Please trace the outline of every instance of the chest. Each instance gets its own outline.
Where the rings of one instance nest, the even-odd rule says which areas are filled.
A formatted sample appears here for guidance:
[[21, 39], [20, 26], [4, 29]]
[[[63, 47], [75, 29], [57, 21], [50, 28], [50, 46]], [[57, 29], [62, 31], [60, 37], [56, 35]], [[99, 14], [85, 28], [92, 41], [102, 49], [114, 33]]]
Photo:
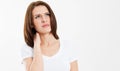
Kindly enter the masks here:
[[53, 45], [46, 47], [43, 46], [42, 49], [42, 54], [46, 56], [51, 57], [58, 53], [58, 52], [60, 48], [59, 44], [54, 44], [56, 45]]
[[70, 68], [69, 57], [63, 49], [62, 50], [60, 46], [60, 51], [58, 52], [54, 55], [49, 57], [47, 56], [43, 56], [44, 66], [44, 70], [47, 71], [70, 71]]
[[59, 59], [53, 58], [55, 59], [49, 59], [49, 60], [45, 58], [44, 61], [44, 70], [47, 71], [70, 71], [70, 65], [67, 61], [63, 60], [64, 58]]

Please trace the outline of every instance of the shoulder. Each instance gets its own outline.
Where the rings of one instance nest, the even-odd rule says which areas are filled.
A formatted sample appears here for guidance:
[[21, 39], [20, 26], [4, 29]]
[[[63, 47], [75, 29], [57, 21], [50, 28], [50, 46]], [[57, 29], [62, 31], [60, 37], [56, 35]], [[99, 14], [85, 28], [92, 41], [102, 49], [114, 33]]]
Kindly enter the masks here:
[[32, 48], [26, 44], [23, 44], [21, 48], [21, 54], [22, 60], [29, 57], [33, 57], [33, 48]]
[[32, 52], [33, 50], [33, 48], [32, 48], [26, 44], [23, 44], [21, 48], [21, 52], [23, 53], [28, 52]]

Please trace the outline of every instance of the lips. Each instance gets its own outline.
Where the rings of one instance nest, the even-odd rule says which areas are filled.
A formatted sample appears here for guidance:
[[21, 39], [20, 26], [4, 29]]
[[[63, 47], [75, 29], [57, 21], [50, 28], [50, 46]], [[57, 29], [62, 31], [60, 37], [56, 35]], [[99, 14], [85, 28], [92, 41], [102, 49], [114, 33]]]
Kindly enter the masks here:
[[48, 25], [50, 24], [45, 24], [41, 26], [44, 28], [50, 26]]

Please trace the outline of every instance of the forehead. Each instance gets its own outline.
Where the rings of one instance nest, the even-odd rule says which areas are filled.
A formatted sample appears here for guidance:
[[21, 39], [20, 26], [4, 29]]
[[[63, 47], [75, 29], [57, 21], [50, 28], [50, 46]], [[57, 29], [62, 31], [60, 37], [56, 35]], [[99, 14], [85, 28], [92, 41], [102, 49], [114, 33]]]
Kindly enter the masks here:
[[39, 5], [41, 6], [37, 6], [33, 9], [32, 13], [33, 15], [47, 13], [45, 12], [49, 12], [46, 6], [45, 6]]

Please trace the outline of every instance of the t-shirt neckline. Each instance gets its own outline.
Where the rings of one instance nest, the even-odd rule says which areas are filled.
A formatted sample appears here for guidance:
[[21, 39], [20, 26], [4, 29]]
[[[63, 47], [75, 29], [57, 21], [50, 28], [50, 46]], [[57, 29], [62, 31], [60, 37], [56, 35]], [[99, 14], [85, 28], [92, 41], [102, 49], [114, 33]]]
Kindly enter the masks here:
[[60, 46], [57, 52], [58, 53], [53, 54], [55, 55], [49, 56], [43, 54], [43, 56], [42, 54], [43, 58], [51, 59], [54, 58], [59, 55], [60, 51], [61, 53], [62, 43], [60, 39], [59, 38]]

